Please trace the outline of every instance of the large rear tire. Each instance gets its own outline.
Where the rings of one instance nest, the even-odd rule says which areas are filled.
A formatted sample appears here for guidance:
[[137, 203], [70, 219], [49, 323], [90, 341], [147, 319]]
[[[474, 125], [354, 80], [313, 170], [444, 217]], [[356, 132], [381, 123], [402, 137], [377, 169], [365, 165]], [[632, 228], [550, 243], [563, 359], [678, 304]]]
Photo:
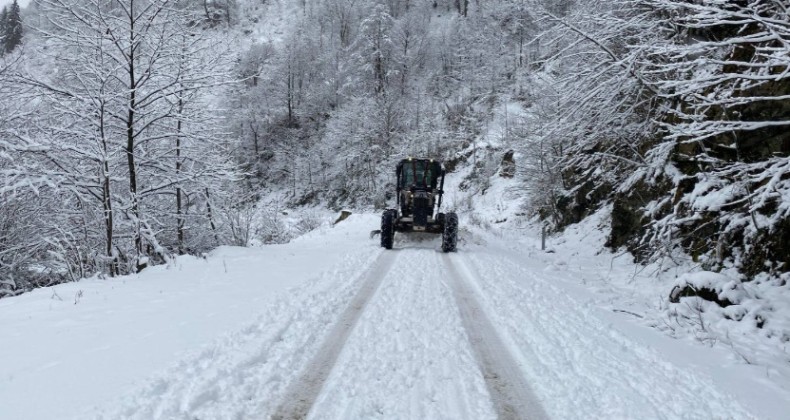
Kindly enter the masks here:
[[442, 251], [446, 253], [449, 252], [455, 252], [457, 248], [458, 217], [455, 213], [446, 213], [444, 219], [444, 223], [442, 235]]
[[381, 232], [380, 236], [381, 240], [381, 246], [386, 249], [392, 249], [394, 238], [394, 226], [396, 215], [397, 214], [395, 210], [387, 210], [382, 214], [381, 225]]

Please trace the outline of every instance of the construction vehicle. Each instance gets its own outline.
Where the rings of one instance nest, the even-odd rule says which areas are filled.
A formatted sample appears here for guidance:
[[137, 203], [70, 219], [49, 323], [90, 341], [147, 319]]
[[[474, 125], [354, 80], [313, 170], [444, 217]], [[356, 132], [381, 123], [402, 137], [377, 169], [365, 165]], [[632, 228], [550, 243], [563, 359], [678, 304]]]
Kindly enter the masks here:
[[380, 232], [381, 246], [392, 250], [395, 232], [420, 232], [442, 234], [442, 244], [441, 248], [443, 252], [455, 252], [457, 246], [458, 218], [455, 212], [445, 213], [440, 212], [444, 190], [445, 171], [440, 162], [433, 159], [424, 159], [408, 158], [400, 161], [396, 167], [396, 209], [386, 209], [382, 215]]

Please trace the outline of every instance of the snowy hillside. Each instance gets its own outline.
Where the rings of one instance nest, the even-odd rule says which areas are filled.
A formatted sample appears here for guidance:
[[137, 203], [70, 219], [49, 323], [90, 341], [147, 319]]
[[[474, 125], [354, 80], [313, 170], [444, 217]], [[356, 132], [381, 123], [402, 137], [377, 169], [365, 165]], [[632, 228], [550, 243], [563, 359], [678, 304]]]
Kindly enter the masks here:
[[[393, 251], [382, 250], [367, 232], [378, 223], [377, 215], [354, 215], [332, 228], [328, 225], [287, 245], [218, 249], [205, 259], [185, 258], [134, 276], [59, 285], [0, 302], [2, 348], [0, 374], [0, 419], [116, 418], [263, 418], [288, 411], [297, 398], [308, 398], [309, 418], [495, 418], [503, 413], [501, 403], [510, 404], [520, 418], [783, 418], [790, 408], [787, 376], [765, 375], [774, 367], [746, 365], [723, 349], [671, 339], [632, 315], [646, 309], [638, 294], [628, 302], [606, 300], [607, 291], [590, 292], [589, 286], [605, 278], [626, 280], [634, 266], [588, 253], [589, 238], [555, 246], [553, 255], [539, 251], [539, 239], [529, 234], [516, 238], [486, 234], [475, 228], [465, 234], [462, 249], [454, 256], [440, 253], [436, 240], [398, 240]], [[502, 348], [478, 348], [494, 340], [501, 342]], [[319, 368], [318, 383], [303, 382]], [[502, 383], [491, 382], [491, 372], [502, 375]], [[316, 361], [328, 361], [325, 371]]]

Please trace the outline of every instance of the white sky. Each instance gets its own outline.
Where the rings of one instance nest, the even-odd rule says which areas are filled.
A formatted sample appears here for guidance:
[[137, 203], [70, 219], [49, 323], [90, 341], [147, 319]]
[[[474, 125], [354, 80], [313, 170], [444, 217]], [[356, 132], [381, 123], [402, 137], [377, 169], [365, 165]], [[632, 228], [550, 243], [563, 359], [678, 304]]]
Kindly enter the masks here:
[[[9, 5], [13, 3], [13, 0], [0, 0], [0, 8], [3, 6]], [[18, 0], [18, 2], [21, 7], [25, 7], [26, 5], [30, 3], [31, 0]]]

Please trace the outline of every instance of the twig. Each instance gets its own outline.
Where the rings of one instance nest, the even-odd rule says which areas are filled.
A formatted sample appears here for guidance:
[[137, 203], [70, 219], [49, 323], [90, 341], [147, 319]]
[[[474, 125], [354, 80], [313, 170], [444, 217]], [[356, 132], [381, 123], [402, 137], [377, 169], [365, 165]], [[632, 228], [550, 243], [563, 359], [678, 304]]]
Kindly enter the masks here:
[[53, 295], [52, 293], [51, 299], [55, 299], [56, 298], [61, 301], [63, 301], [63, 299], [59, 296], [54, 288], [52, 289]]
[[622, 313], [628, 314], [639, 318], [644, 318], [644, 316], [627, 310], [619, 309], [612, 309], [613, 312]]

